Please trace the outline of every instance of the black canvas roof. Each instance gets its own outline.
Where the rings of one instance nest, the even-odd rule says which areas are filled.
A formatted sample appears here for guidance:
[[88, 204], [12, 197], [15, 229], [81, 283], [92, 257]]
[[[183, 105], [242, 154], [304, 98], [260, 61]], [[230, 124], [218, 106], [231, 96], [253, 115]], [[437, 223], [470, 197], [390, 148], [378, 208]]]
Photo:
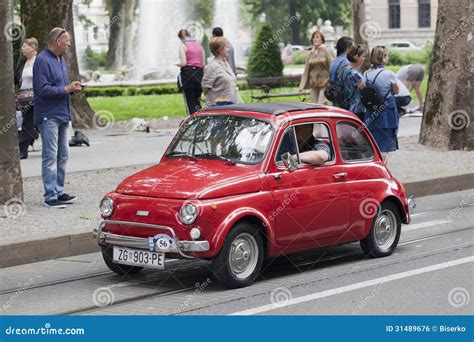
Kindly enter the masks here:
[[283, 114], [287, 112], [296, 111], [316, 109], [321, 109], [326, 107], [321, 105], [315, 104], [296, 102], [275, 102], [273, 103], [253, 103], [237, 104], [214, 107], [211, 109], [218, 110], [225, 110], [246, 111], [257, 112], [269, 114], [274, 115], [279, 115]]

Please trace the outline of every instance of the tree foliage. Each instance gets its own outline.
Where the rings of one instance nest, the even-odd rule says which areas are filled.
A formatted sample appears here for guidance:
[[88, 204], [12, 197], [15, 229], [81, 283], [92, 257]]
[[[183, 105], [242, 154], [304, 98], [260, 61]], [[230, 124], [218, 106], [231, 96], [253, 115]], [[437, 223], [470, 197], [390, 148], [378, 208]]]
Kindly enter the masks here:
[[250, 52], [247, 69], [248, 78], [275, 77], [282, 76], [284, 66], [281, 57], [281, 53], [271, 25], [265, 22], [261, 27], [257, 34], [256, 38]]
[[[243, 0], [251, 16], [251, 22], [255, 25], [258, 21], [262, 13], [265, 13], [266, 19], [272, 26], [276, 30], [281, 27], [285, 27], [285, 22], [292, 21], [292, 17], [293, 13], [292, 6], [296, 6], [296, 19], [290, 29], [285, 29], [279, 38], [283, 43], [309, 43], [309, 38], [307, 32], [316, 22], [318, 18], [325, 20], [331, 20], [333, 26], [342, 26], [346, 29], [351, 27], [351, 4], [350, 0], [285, 0]], [[299, 41], [295, 41], [292, 33], [297, 30]]]

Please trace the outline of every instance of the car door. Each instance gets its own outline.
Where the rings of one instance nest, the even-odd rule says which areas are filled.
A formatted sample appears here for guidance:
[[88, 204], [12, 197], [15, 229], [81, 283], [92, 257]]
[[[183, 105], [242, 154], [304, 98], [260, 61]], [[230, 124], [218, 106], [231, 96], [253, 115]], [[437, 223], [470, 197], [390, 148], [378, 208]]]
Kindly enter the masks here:
[[379, 204], [376, 199], [380, 197], [380, 193], [385, 191], [388, 185], [387, 182], [388, 175], [382, 161], [377, 156], [376, 151], [369, 138], [364, 128], [359, 123], [343, 120], [339, 120], [336, 125], [336, 134], [341, 157], [343, 164], [343, 172], [347, 174], [346, 178], [350, 197], [350, 223], [349, 230], [355, 237], [360, 237], [364, 234], [367, 221], [371, 221], [375, 215]]
[[[318, 244], [317, 240], [342, 234], [348, 226], [349, 212], [349, 198], [342, 169], [335, 152], [329, 121], [306, 121], [293, 123], [281, 136], [280, 144], [275, 155], [273, 169], [269, 168], [267, 175], [268, 182], [274, 201], [274, 211], [270, 218], [275, 222], [276, 238], [278, 245], [285, 245], [302, 242], [313, 241]], [[327, 136], [333, 152], [330, 160], [322, 165], [310, 165], [301, 163], [299, 157], [299, 150], [294, 127], [300, 124], [314, 124], [316, 123], [323, 125], [327, 130]], [[292, 172], [284, 171], [284, 166], [281, 160], [281, 154], [289, 152], [298, 158], [298, 169]]]

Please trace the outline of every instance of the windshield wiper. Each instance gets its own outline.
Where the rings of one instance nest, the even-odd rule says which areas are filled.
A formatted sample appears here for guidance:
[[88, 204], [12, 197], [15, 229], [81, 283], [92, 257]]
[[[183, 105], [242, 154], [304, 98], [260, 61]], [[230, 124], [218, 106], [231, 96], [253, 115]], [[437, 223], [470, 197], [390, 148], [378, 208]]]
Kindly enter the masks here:
[[185, 157], [196, 160], [195, 156], [189, 154], [189, 153], [182, 151], [174, 151], [165, 155], [166, 157], [170, 157], [174, 156], [181, 157], [179, 156]]
[[207, 152], [208, 153], [196, 154], [194, 155], [195, 157], [200, 158], [204, 158], [217, 159], [225, 161], [230, 163], [234, 165], [237, 163], [233, 161], [222, 156], [217, 155], [213, 153]]

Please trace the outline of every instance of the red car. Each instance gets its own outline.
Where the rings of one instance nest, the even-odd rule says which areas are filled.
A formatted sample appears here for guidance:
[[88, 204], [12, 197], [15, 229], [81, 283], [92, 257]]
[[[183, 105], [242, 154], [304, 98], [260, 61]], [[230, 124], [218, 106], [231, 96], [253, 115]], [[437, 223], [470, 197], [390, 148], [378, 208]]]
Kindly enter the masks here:
[[[401, 223], [410, 223], [410, 204], [403, 187], [392, 175], [384, 163], [374, 139], [356, 116], [342, 109], [303, 103], [258, 103], [216, 107], [198, 112], [184, 121], [158, 164], [128, 177], [114, 191], [107, 194], [100, 203], [100, 210], [103, 220], [95, 234], [102, 251], [105, 262], [112, 271], [121, 274], [135, 274], [145, 267], [164, 268], [166, 258], [195, 258], [211, 260], [215, 274], [226, 287], [233, 288], [247, 286], [253, 282], [259, 274], [264, 258], [305, 250], [359, 241], [364, 252], [373, 257], [389, 256], [397, 246], [401, 230]], [[312, 159], [313, 165], [304, 161], [309, 153], [322, 160]]]

